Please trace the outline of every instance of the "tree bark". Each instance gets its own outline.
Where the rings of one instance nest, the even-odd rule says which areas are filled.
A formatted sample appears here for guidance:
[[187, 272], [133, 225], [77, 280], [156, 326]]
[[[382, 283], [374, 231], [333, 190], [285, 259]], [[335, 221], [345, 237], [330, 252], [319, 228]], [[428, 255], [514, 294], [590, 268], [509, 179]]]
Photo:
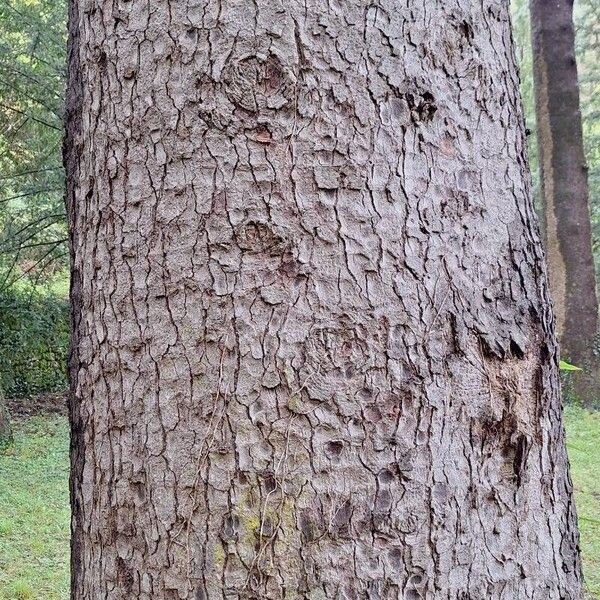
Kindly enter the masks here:
[[592, 243], [587, 174], [583, 143], [576, 58], [572, 0], [530, 0], [537, 124], [541, 186], [544, 206], [545, 233], [551, 293], [554, 303], [562, 355], [569, 361], [585, 368], [587, 373], [580, 381], [579, 392], [591, 394], [588, 400], [596, 398], [600, 392], [600, 375], [594, 353], [598, 323], [598, 306]]
[[529, 189], [522, 118], [507, 2], [419, 0], [407, 7], [392, 0], [209, 2], [71, 1], [70, 73], [66, 153], [73, 278], [72, 427], [73, 599], [412, 599], [576, 599], [580, 593], [578, 536], [564, 444], [553, 319], [548, 303], [545, 269]]
[[13, 434], [8, 411], [6, 406], [4, 397], [1, 388], [0, 391], [0, 451], [13, 442]]

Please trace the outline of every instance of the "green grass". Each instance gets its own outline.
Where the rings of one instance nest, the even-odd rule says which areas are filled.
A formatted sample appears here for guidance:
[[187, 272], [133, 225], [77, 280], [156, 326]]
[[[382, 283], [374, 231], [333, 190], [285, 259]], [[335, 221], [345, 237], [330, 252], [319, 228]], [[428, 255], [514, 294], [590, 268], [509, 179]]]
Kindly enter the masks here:
[[[69, 582], [68, 559], [69, 516], [67, 483], [68, 477], [68, 427], [65, 419], [58, 417], [36, 417], [16, 427], [16, 444], [0, 456], [0, 600], [67, 600]], [[568, 445], [580, 524], [584, 569], [588, 591], [600, 599], [600, 413], [592, 413], [570, 405], [566, 410]]]
[[50, 418], [34, 417], [16, 428], [14, 445], [0, 455], [0, 600], [64, 600], [68, 597], [69, 577], [68, 558], [69, 536], [68, 477], [68, 426], [65, 418]]
[[568, 406], [565, 411], [567, 435], [567, 446], [571, 467], [571, 473], [575, 489], [576, 503], [579, 521], [584, 574], [587, 590], [596, 597], [600, 599], [600, 412], [590, 412], [574, 406]]

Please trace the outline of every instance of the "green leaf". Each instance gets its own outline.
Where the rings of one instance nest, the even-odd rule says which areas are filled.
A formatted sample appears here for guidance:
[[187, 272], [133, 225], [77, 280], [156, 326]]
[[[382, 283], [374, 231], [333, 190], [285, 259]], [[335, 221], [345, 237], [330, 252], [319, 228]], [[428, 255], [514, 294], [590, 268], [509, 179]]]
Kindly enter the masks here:
[[583, 369], [560, 359], [559, 364], [559, 368], [560, 370], [569, 371], [583, 371]]

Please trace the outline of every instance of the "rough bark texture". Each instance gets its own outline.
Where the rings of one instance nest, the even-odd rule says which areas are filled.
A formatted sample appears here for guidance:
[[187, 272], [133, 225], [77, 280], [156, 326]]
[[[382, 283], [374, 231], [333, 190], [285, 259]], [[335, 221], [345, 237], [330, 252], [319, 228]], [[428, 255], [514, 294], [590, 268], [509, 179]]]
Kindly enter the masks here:
[[598, 307], [592, 246], [587, 175], [583, 144], [575, 47], [575, 36], [572, 16], [573, 0], [530, 0], [538, 140], [546, 241], [551, 294], [554, 302], [562, 356], [568, 360], [586, 368], [588, 384], [598, 377], [598, 382], [587, 391], [593, 394], [600, 394], [600, 374], [591, 372], [598, 369], [593, 356], [598, 323]]
[[542, 257], [528, 185], [523, 129], [507, 2], [428, 0], [410, 2], [350, 0], [192, 2], [75, 0], [71, 10], [70, 101], [66, 162], [73, 251], [74, 351], [71, 359], [73, 440], [73, 599], [227, 599], [576, 599], [580, 591], [578, 540], [562, 428], [556, 349]]

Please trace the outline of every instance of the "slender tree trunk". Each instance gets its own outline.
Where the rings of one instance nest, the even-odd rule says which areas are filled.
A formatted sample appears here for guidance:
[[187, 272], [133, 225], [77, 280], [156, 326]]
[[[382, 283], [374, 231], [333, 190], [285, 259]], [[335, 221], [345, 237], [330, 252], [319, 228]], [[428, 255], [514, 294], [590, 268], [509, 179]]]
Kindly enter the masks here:
[[4, 398], [1, 388], [0, 390], [0, 450], [1, 450], [11, 443], [13, 439], [13, 434], [8, 411], [6, 407]]
[[507, 2], [419, 0], [407, 7], [391, 0], [214, 2], [72, 1], [66, 164], [73, 261], [72, 427], [73, 599], [446, 599], [566, 600], [580, 597], [578, 536], [564, 444], [555, 342], [541, 250], [529, 191], [521, 111]]
[[545, 232], [551, 291], [556, 312], [558, 333], [564, 358], [584, 367], [588, 373], [580, 381], [579, 391], [589, 393], [596, 398], [600, 392], [600, 376], [593, 352], [598, 327], [598, 310], [588, 194], [587, 170], [584, 153], [575, 49], [575, 38], [572, 14], [573, 0], [530, 0], [538, 140], [540, 159], [540, 173], [545, 220]]

